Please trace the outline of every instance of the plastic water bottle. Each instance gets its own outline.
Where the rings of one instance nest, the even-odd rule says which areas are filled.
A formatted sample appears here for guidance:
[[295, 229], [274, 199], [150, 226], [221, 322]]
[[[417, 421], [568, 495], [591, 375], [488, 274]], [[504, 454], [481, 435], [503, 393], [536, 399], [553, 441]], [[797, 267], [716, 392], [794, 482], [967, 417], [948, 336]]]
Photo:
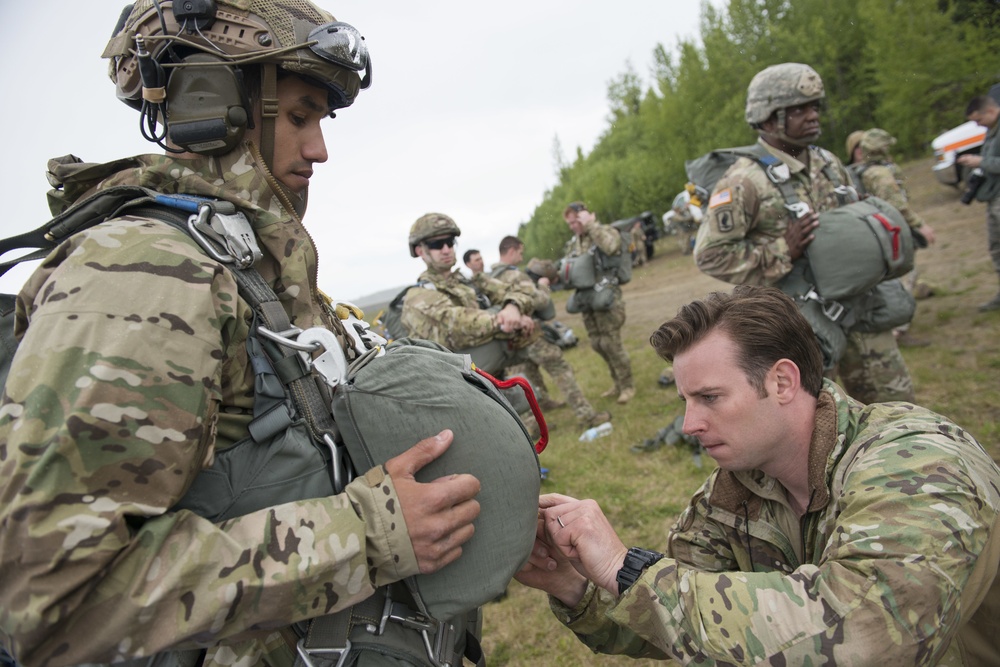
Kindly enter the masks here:
[[605, 436], [611, 433], [613, 429], [611, 422], [604, 422], [583, 432], [579, 438], [579, 442], [589, 442]]

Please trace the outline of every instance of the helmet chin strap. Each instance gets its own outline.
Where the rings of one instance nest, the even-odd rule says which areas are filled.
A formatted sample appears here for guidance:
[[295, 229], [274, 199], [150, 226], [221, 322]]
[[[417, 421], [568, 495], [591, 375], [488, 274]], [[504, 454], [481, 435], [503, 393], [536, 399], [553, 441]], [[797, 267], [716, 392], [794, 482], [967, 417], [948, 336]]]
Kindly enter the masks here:
[[806, 148], [817, 140], [821, 134], [819, 131], [812, 135], [794, 138], [789, 136], [786, 131], [786, 118], [785, 109], [779, 109], [776, 113], [776, 124], [777, 130], [773, 132], [768, 132], [761, 129], [762, 134], [780, 141], [784, 143], [802, 148]]
[[273, 166], [276, 120], [278, 113], [277, 78], [277, 65], [270, 63], [265, 63], [262, 67], [261, 98], [261, 132], [260, 139], [262, 156], [269, 169]]

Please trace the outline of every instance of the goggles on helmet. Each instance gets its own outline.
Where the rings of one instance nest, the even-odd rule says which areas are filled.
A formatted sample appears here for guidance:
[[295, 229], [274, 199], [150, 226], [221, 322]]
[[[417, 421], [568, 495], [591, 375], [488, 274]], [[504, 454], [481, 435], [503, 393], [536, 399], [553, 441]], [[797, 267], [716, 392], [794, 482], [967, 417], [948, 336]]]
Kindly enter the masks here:
[[371, 64], [366, 44], [363, 37], [355, 27], [343, 22], [332, 22], [316, 28], [309, 33], [307, 42], [311, 51], [319, 57], [327, 61], [357, 72], [364, 70], [360, 85], [362, 89], [368, 88], [371, 82]]

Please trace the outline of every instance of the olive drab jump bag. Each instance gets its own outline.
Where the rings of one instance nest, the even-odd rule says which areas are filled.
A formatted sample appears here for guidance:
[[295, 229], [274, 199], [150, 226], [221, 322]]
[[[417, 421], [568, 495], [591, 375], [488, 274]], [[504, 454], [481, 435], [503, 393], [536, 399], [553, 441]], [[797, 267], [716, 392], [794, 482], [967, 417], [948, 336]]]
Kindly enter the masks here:
[[[21, 261], [42, 257], [70, 235], [127, 212], [159, 220], [185, 232], [233, 273], [241, 295], [255, 310], [255, 326], [246, 347], [257, 377], [250, 437], [216, 453], [212, 466], [201, 471], [173, 511], [185, 509], [216, 521], [286, 502], [339, 493], [353, 478], [447, 427], [456, 434], [448, 451], [416, 474], [422, 482], [453, 473], [472, 473], [482, 484], [475, 536], [463, 546], [463, 557], [434, 574], [418, 575], [377, 590], [372, 597], [338, 613], [314, 619], [297, 627], [299, 665], [306, 667], [331, 661], [365, 666], [458, 664], [464, 656], [481, 665], [483, 659], [475, 636], [479, 623], [479, 607], [499, 595], [528, 557], [535, 538], [540, 475], [537, 453], [545, 447], [548, 434], [536, 402], [531, 401], [543, 436], [536, 446], [499, 388], [507, 386], [474, 369], [471, 359], [425, 341], [399, 341], [386, 347], [350, 304], [330, 304], [337, 330], [292, 328], [277, 297], [248, 261], [238, 266], [233, 246], [218, 245], [254, 237], [244, 216], [234, 212], [247, 225], [230, 239], [224, 234], [207, 239], [190, 228], [195, 211], [225, 209], [226, 202], [160, 194], [132, 186], [110, 189], [64, 212], [35, 232], [0, 241], [0, 255], [18, 248], [39, 248], [37, 252], [0, 263], [0, 275]], [[13, 296], [1, 296], [0, 380], [5, 381], [17, 343], [13, 335]], [[197, 652], [174, 651], [127, 663], [179, 666], [197, 661]]]

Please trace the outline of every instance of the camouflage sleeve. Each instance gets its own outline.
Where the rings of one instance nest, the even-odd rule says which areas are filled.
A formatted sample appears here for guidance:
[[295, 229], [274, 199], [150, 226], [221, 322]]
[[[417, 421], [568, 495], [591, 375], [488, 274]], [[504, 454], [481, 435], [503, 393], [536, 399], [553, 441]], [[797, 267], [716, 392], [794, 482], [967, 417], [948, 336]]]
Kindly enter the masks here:
[[611, 256], [620, 254], [621, 250], [621, 235], [616, 228], [595, 221], [586, 228], [585, 233], [599, 249], [607, 255]]
[[[805, 529], [822, 531], [828, 538], [816, 544], [819, 552], [790, 572], [770, 571], [771, 563], [756, 562], [752, 571], [709, 571], [669, 557], [647, 569], [640, 578], [606, 613], [607, 622], [630, 630], [680, 662], [698, 664], [844, 664], [938, 665], [956, 633], [967, 605], [979, 591], [965, 590], [997, 516], [997, 468], [959, 428], [942, 428], [940, 433], [912, 433], [906, 424], [885, 434], [859, 438], [859, 456], [834, 472], [835, 503], [839, 504], [830, 525], [816, 525], [818, 517], [806, 517]], [[712, 519], [701, 513], [687, 531], [696, 551], [718, 552], [720, 565], [727, 566], [729, 545], [718, 541], [725, 531], [712, 528]], [[616, 647], [615, 634], [603, 628], [581, 639], [597, 651]]]
[[535, 284], [533, 280], [527, 274], [520, 270], [509, 270], [503, 272], [497, 280], [501, 281], [510, 287], [514, 287], [523, 293], [531, 295], [531, 301], [526, 312], [533, 312], [546, 306], [551, 301], [550, 291], [547, 287]]
[[435, 289], [422, 286], [415, 286], [406, 293], [401, 318], [403, 324], [413, 336], [433, 341], [452, 349], [464, 349], [474, 347], [488, 343], [497, 337], [498, 331], [494, 315], [488, 311], [459, 305], [454, 305], [448, 297]]
[[522, 314], [531, 314], [535, 309], [535, 303], [538, 299], [535, 289], [529, 278], [527, 284], [519, 282], [508, 283], [487, 276], [482, 281], [481, 288], [487, 294], [494, 305], [501, 305], [509, 301], [515, 304]]
[[732, 168], [717, 184], [704, 219], [698, 230], [694, 253], [695, 263], [701, 271], [720, 280], [734, 284], [773, 285], [791, 271], [792, 266], [787, 246], [782, 233], [784, 227], [769, 219], [766, 225], [761, 222], [762, 211], [760, 195], [756, 186], [749, 178], [732, 174]]
[[0, 628], [0, 643], [11, 647], [20, 664], [57, 666], [122, 660], [176, 647], [204, 646], [250, 630], [279, 627], [349, 605], [371, 594], [373, 581], [394, 580], [417, 571], [403, 523], [396, 532], [383, 527], [402, 518], [385, 506], [396, 501], [392, 486], [380, 471], [355, 481], [344, 495], [283, 504], [216, 524], [185, 511], [169, 512], [211, 456], [224, 353], [238, 322], [237, 289], [229, 273], [210, 260], [181, 233], [169, 234], [146, 221], [125, 220], [97, 227], [61, 246], [34, 275], [24, 293], [36, 295], [22, 306], [31, 320], [11, 369], [0, 410]]
[[899, 211], [912, 229], [916, 229], [923, 225], [923, 221], [909, 206], [907, 197], [905, 192], [890, 169], [883, 166], [872, 166], [865, 171], [862, 177], [867, 192], [886, 201]]

